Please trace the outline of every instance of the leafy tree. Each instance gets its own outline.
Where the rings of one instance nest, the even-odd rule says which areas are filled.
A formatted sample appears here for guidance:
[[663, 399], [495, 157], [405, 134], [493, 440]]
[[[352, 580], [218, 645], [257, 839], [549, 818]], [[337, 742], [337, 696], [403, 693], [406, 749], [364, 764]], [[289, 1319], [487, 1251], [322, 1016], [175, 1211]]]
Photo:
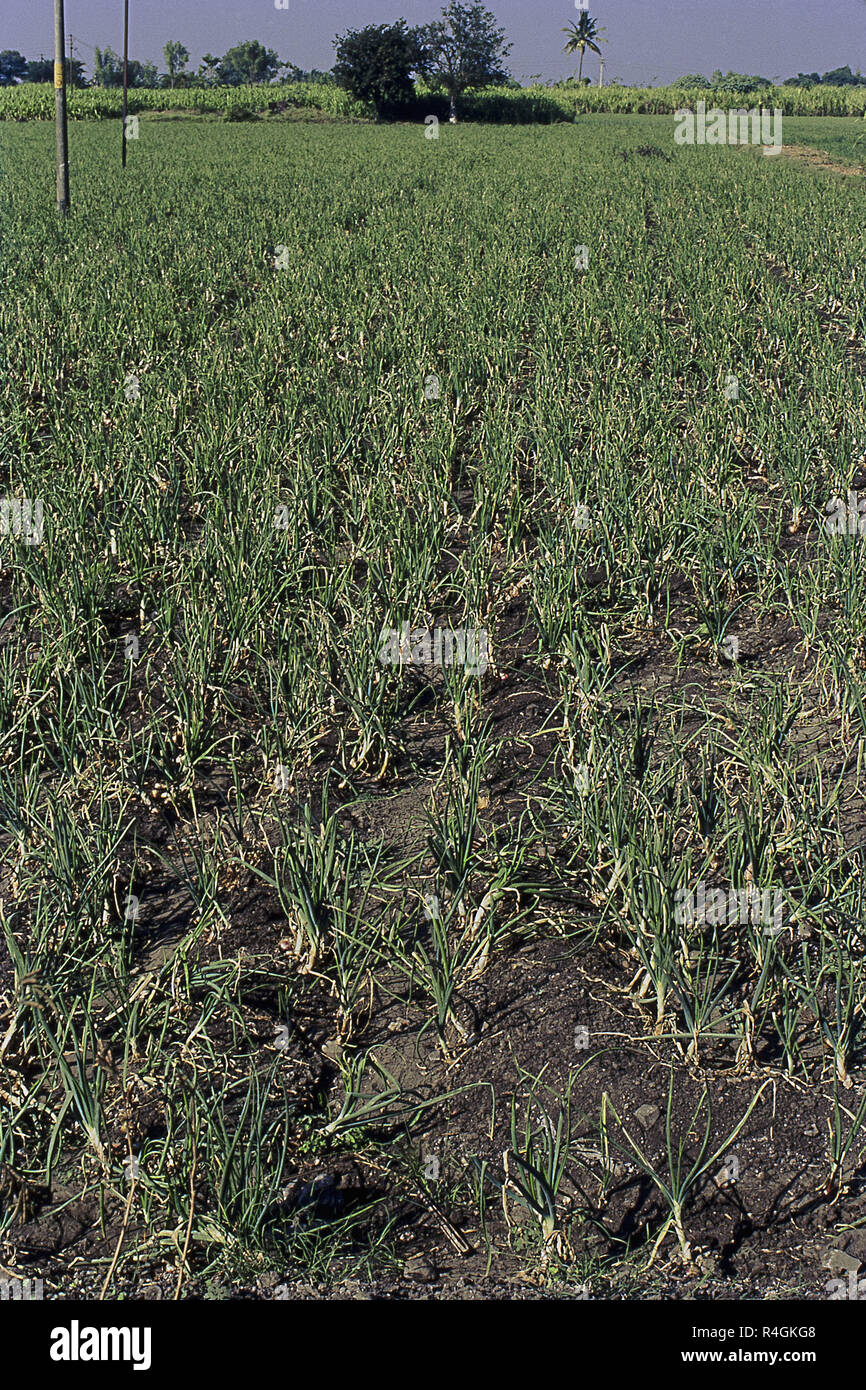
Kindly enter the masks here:
[[189, 60], [189, 52], [183, 44], [173, 41], [169, 41], [164, 45], [163, 54], [169, 79], [170, 86], [174, 88], [177, 78], [182, 75]]
[[850, 65], [824, 73], [820, 80], [821, 84], [838, 86], [851, 85], [863, 85], [866, 80], [860, 75], [859, 70], [856, 74], [851, 72]]
[[27, 78], [27, 61], [23, 55], [16, 50], [3, 50], [0, 54], [0, 87], [11, 86]]
[[496, 16], [479, 3], [465, 4], [453, 0], [442, 12], [442, 17], [417, 32], [422, 48], [422, 71], [434, 87], [444, 90], [449, 97], [451, 122], [457, 121], [457, 100], [467, 89], [508, 83], [509, 75], [503, 64], [513, 45], [504, 43], [505, 31], [496, 27]]
[[369, 25], [360, 30], [350, 30], [334, 39], [336, 55], [333, 71], [335, 81], [360, 101], [372, 103], [379, 118], [414, 98], [413, 74], [421, 69], [421, 50], [416, 31], [408, 29], [404, 19], [390, 25]]
[[214, 55], [205, 54], [196, 76], [203, 86], [211, 87], [219, 84], [220, 78], [219, 72], [220, 64], [220, 59]]
[[700, 74], [687, 74], [677, 79], [672, 85], [677, 87], [688, 88], [708, 88], [710, 84], [709, 80], [704, 76]]
[[769, 79], [759, 75], [740, 74], [730, 71], [724, 75], [718, 70], [714, 70], [711, 79], [711, 84], [714, 89], [724, 92], [743, 93], [769, 88], [772, 84]]
[[[37, 60], [28, 60], [26, 81], [36, 83], [45, 83], [53, 81], [53, 60], [42, 56]], [[72, 59], [71, 72], [68, 58], [66, 62], [67, 80], [70, 86], [80, 88], [87, 86], [84, 74], [84, 65], [78, 60]]]
[[577, 24], [572, 24], [561, 31], [569, 36], [564, 51], [569, 54], [579, 50], [580, 56], [578, 75], [578, 81], [581, 80], [583, 62], [586, 49], [599, 55], [601, 51], [596, 41], [601, 36], [597, 21], [590, 16], [587, 10], [582, 10]]
[[26, 81], [36, 83], [45, 83], [53, 80], [53, 60], [47, 59], [42, 54], [38, 60], [28, 60], [26, 67]]
[[229, 50], [218, 63], [218, 74], [221, 82], [230, 85], [269, 83], [274, 78], [282, 65], [278, 55], [275, 51], [267, 48], [258, 41], [245, 41]]
[[[123, 85], [123, 59], [108, 46], [103, 50], [95, 49], [93, 85], [100, 88], [118, 87]], [[127, 83], [129, 87], [150, 88], [157, 86], [158, 71], [155, 64], [129, 59], [127, 66]]]
[[335, 79], [333, 71], [325, 71], [314, 69], [307, 71], [291, 63], [283, 63], [280, 79], [281, 84], [288, 85], [301, 82], [334, 85]]
[[102, 88], [114, 87], [122, 85], [123, 77], [123, 59], [108, 46], [103, 50], [95, 48], [93, 79], [93, 85]]

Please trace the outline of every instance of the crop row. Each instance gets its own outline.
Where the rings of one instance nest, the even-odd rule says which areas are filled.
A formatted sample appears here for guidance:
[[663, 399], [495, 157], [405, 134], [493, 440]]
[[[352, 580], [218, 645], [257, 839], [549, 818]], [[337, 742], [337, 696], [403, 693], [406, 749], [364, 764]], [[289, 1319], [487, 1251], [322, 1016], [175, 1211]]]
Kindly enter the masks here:
[[[751, 93], [710, 93], [706, 89], [613, 87], [568, 87], [490, 88], [468, 93], [462, 107], [465, 118], [510, 123], [569, 121], [587, 113], [638, 114], [668, 114], [682, 107], [694, 108], [699, 101], [726, 109], [763, 107], [781, 110], [785, 116], [861, 116], [866, 114], [866, 87], [771, 88]], [[335, 117], [370, 116], [370, 112], [341, 89], [331, 84], [297, 83], [289, 85], [255, 85], [230, 88], [157, 90], [134, 88], [128, 92], [128, 110], [133, 113], [145, 111], [184, 111], [221, 114], [234, 111], [264, 112], [274, 103], [286, 102], [291, 106], [316, 109]], [[54, 115], [54, 93], [51, 84], [25, 84], [0, 90], [0, 120], [49, 120]], [[72, 120], [112, 118], [121, 115], [121, 90], [113, 89], [69, 89], [68, 108]], [[442, 99], [430, 96], [434, 109]], [[425, 95], [421, 84], [418, 98]]]

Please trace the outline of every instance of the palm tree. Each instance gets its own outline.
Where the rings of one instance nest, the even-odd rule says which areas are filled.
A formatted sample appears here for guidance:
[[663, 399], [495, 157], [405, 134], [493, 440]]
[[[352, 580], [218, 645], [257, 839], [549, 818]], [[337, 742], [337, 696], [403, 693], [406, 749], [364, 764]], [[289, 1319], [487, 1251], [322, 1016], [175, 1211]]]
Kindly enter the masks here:
[[582, 81], [582, 65], [586, 48], [600, 55], [600, 49], [595, 41], [600, 37], [597, 21], [589, 16], [588, 10], [581, 10], [578, 24], [573, 24], [561, 30], [569, 36], [564, 51], [569, 54], [579, 50], [580, 56], [578, 81]]

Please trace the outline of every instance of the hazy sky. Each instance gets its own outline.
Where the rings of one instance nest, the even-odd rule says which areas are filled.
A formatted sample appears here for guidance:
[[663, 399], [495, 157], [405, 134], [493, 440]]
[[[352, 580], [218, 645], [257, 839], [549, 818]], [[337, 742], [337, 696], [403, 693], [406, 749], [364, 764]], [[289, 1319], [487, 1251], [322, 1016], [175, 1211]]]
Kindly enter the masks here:
[[[604, 28], [605, 79], [632, 83], [663, 82], [693, 71], [708, 74], [716, 68], [783, 78], [805, 71], [825, 71], [845, 64], [866, 70], [866, 0], [821, 0], [816, 5], [797, 0], [611, 0], [590, 0], [590, 12]], [[410, 25], [436, 18], [445, 0], [289, 0], [289, 10], [276, 10], [274, 0], [130, 0], [130, 56], [163, 64], [162, 47], [169, 38], [186, 44], [195, 68], [206, 51], [219, 55], [236, 42], [255, 37], [301, 68], [329, 68], [333, 60], [332, 37], [339, 32], [404, 17]], [[576, 19], [575, 0], [485, 0], [513, 44], [508, 66], [515, 77], [564, 77], [577, 68], [562, 52], [561, 28]], [[53, 39], [51, 0], [3, 0], [0, 9], [0, 49], [18, 49], [28, 57], [51, 54]], [[90, 70], [93, 46], [122, 48], [122, 0], [66, 0], [66, 26], [77, 42], [77, 54]], [[598, 79], [598, 57], [588, 53], [583, 72]]]

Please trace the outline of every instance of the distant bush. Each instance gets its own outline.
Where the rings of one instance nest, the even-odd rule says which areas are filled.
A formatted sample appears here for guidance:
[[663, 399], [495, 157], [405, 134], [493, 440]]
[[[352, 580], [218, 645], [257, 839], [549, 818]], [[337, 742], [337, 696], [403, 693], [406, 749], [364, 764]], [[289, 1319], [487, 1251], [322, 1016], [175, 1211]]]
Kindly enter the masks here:
[[534, 89], [515, 91], [498, 86], [474, 92], [467, 92], [462, 100], [461, 113], [463, 119], [496, 123], [528, 124], [533, 123], [548, 124], [574, 120], [573, 112], [554, 98], [547, 89]]
[[223, 115], [223, 119], [230, 122], [251, 121], [257, 121], [259, 118], [259, 113], [248, 107], [233, 104], [226, 107]]

